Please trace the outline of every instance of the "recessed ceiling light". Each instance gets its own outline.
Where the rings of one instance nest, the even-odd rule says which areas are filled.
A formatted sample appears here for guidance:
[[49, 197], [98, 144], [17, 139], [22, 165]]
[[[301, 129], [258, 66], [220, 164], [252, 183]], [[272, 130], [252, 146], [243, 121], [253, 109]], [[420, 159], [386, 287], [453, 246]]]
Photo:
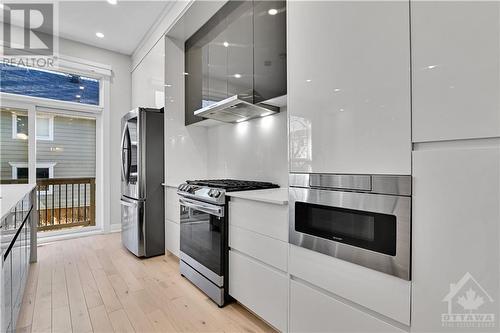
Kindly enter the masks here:
[[99, 38], [104, 38], [104, 34], [100, 32], [96, 32], [96, 36]]
[[428, 68], [426, 69], [433, 69], [439, 66], [435, 65], [430, 65], [426, 67]]
[[313, 81], [310, 79], [306, 79], [306, 83], [307, 81], [308, 83]]
[[224, 43], [223, 41], [223, 46], [226, 47], [230, 46], [229, 45], [229, 44], [226, 40]]
[[81, 95], [77, 95], [74, 97], [78, 98], [81, 98]]
[[242, 76], [242, 75], [237, 73], [233, 75], [235, 76], [233, 77], [237, 78], [241, 78]]
[[273, 16], [277, 14], [278, 12], [278, 10], [273, 8], [268, 10], [268, 14]]
[[79, 88], [80, 90], [84, 90], [86, 88], [84, 86], [80, 86]]
[[107, 2], [113, 5], [116, 5], [117, 4], [117, 0], [107, 0]]

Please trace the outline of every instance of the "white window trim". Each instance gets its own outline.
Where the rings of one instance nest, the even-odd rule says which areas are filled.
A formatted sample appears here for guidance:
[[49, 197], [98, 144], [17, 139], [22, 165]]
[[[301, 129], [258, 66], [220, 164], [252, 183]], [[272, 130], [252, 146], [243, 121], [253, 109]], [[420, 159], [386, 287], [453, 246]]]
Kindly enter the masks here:
[[[49, 135], [47, 136], [42, 136], [36, 135], [36, 140], [45, 141], [53, 141], [54, 139], [54, 116], [50, 115], [37, 115], [36, 117], [37, 119], [41, 118], [50, 120], [49, 121]], [[12, 117], [12, 139], [21, 140], [26, 140], [27, 138], [26, 139], [17, 137], [18, 133], [17, 132], [17, 114], [13, 112]]]
[[[36, 168], [48, 168], [49, 172], [49, 179], [55, 178], [54, 177], [54, 166], [58, 163], [56, 162], [39, 162], [37, 163], [36, 164]], [[17, 176], [17, 169], [20, 168], [27, 168], [29, 167], [27, 162], [9, 162], [10, 167], [11, 165], [12, 171], [12, 179], [18, 179]], [[47, 195], [51, 195], [52, 193], [52, 186], [49, 186], [48, 190], [46, 191]], [[45, 191], [42, 191], [41, 194], [45, 194]]]
[[[57, 65], [54, 69], [69, 73], [80, 74], [100, 80], [100, 105], [92, 105], [80, 103], [61, 101], [44, 98], [13, 94], [0, 92], [0, 99], [2, 105], [24, 109], [28, 109], [29, 119], [29, 131], [36, 130], [36, 110], [44, 108], [51, 109], [55, 111], [86, 113], [96, 118], [96, 202], [101, 203], [96, 208], [96, 226], [87, 230], [95, 229], [104, 232], [110, 232], [110, 180], [108, 176], [110, 172], [110, 149], [109, 144], [110, 136], [109, 132], [110, 122], [110, 82], [112, 74], [112, 66], [101, 64], [82, 59], [59, 55]], [[35, 167], [36, 155], [36, 139], [34, 135], [28, 137], [29, 173], [29, 182], [36, 182], [36, 171]], [[78, 229], [61, 232], [68, 235], [83, 233]], [[39, 238], [50, 237], [50, 233], [39, 233]]]

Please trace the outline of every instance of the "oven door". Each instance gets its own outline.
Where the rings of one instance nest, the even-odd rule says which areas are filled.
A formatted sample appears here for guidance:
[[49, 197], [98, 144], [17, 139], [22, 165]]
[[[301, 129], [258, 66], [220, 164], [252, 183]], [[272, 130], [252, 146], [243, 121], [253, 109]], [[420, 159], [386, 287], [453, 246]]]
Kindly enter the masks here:
[[405, 279], [410, 280], [410, 259], [411, 244], [410, 240], [411, 226], [411, 201], [409, 197], [399, 196], [300, 188], [290, 187], [289, 192], [290, 226], [289, 234], [291, 243], [306, 248], [392, 275]]
[[224, 273], [224, 256], [225, 246], [224, 242], [226, 230], [224, 212], [224, 206], [219, 206], [190, 199], [184, 197], [180, 197], [180, 259], [220, 287], [223, 287]]

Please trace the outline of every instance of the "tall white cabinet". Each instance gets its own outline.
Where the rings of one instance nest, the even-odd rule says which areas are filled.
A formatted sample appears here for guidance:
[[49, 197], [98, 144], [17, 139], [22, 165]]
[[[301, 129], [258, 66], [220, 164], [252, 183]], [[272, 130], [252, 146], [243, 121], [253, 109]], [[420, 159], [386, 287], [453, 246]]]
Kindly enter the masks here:
[[[460, 2], [437, 2], [411, 1], [412, 35], [412, 130], [415, 149], [413, 155], [413, 231], [412, 332], [435, 332], [456, 330], [456, 327], [444, 327], [451, 324], [442, 321], [442, 316], [450, 313], [492, 314], [496, 316], [496, 327], [476, 326], [486, 324], [481, 322], [465, 323], [471, 327], [462, 330], [498, 331], [500, 280], [500, 98], [500, 47], [500, 3], [476, 1]], [[477, 295], [482, 301], [470, 307], [460, 305], [459, 298], [475, 300]], [[473, 297], [466, 297], [469, 290], [474, 292]]]
[[496, 1], [411, 1], [413, 80], [413, 137], [415, 142], [473, 138], [500, 137], [500, 55], [500, 3]]
[[290, 1], [288, 5], [288, 110], [290, 116], [290, 172], [392, 174], [411, 174], [410, 77], [409, 1], [386, 2]]

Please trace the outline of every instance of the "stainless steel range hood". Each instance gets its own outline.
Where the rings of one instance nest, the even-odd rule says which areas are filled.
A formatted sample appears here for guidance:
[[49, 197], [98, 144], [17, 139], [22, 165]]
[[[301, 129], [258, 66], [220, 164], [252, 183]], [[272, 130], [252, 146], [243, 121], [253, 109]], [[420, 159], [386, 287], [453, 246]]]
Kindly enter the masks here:
[[236, 123], [260, 117], [271, 115], [279, 112], [279, 107], [263, 103], [253, 104], [240, 99], [238, 95], [236, 95], [223, 100], [198, 110], [194, 112], [194, 115], [209, 119], [212, 119], [229, 123]]

